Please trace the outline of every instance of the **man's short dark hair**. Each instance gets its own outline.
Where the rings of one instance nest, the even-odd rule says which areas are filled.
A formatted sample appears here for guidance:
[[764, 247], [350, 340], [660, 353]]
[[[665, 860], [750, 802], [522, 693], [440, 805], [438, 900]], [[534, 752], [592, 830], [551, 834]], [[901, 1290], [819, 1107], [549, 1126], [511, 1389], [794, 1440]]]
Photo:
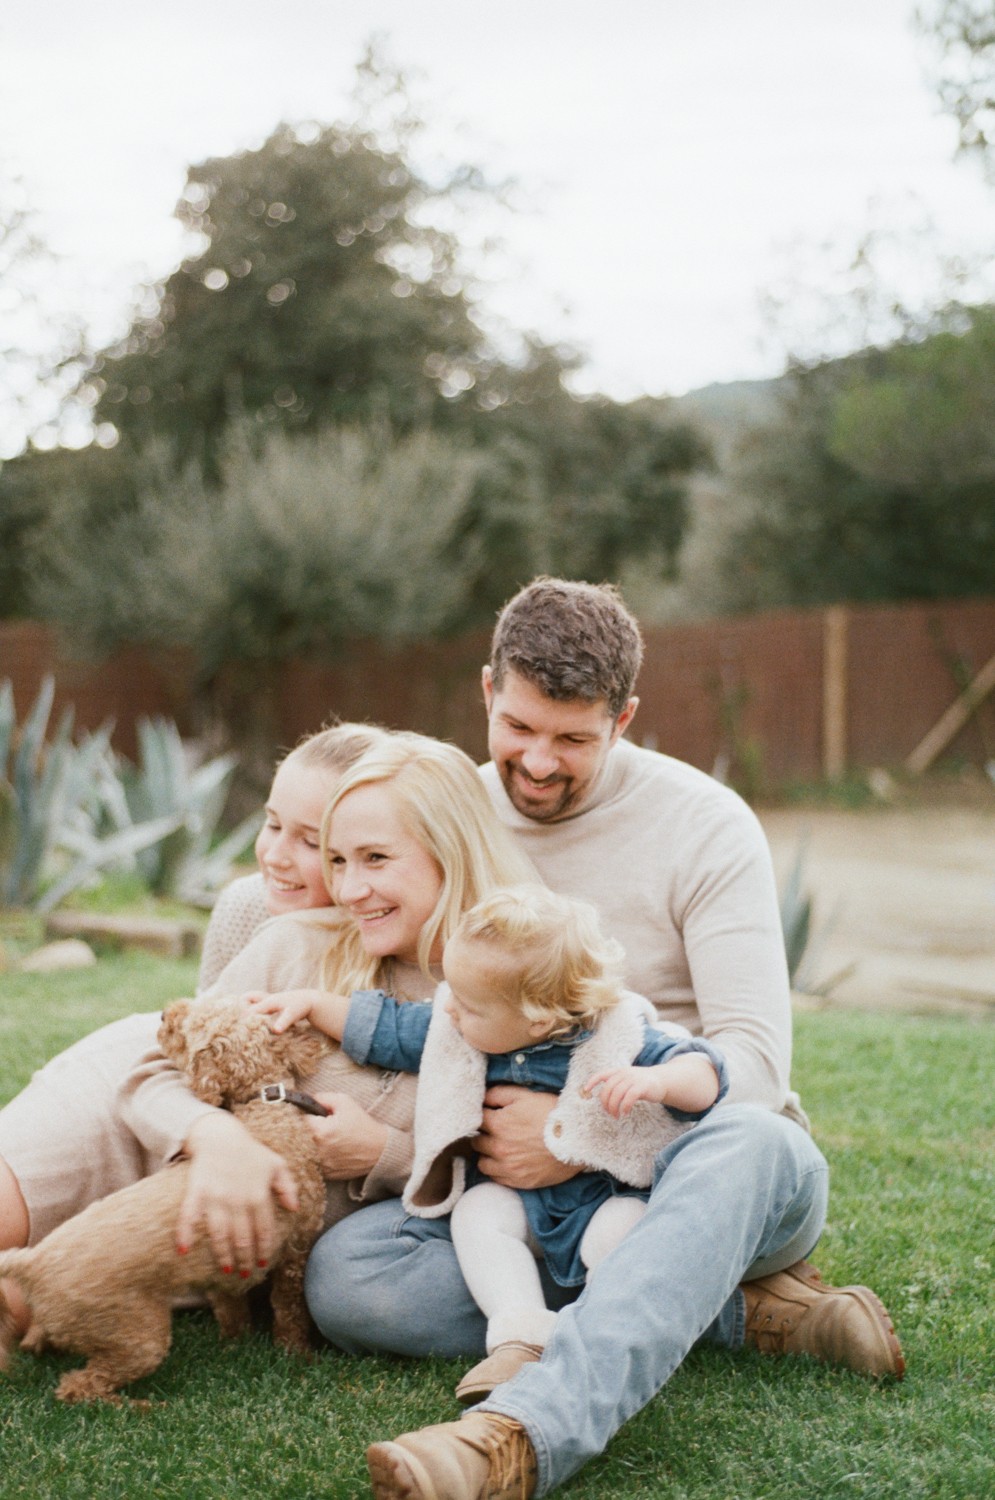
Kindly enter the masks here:
[[617, 720], [630, 697], [642, 659], [643, 647], [639, 626], [612, 583], [596, 585], [543, 576], [526, 586], [503, 607], [493, 634], [490, 666], [495, 688], [499, 690], [508, 669], [522, 676], [552, 700], [606, 701], [612, 718]]

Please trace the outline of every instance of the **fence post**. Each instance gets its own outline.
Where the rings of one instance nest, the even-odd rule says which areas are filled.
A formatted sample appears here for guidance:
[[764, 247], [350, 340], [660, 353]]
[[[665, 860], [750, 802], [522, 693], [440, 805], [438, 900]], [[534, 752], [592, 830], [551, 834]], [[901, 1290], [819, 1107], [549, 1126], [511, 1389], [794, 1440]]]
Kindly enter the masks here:
[[829, 780], [839, 780], [845, 772], [847, 760], [848, 632], [848, 614], [844, 606], [832, 606], [825, 610], [823, 620], [823, 744], [822, 767], [824, 777]]

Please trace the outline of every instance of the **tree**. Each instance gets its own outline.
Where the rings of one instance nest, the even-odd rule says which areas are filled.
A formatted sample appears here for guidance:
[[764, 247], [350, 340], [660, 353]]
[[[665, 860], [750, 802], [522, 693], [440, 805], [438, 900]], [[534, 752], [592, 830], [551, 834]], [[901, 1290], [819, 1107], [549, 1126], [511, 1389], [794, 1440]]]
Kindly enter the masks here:
[[943, 108], [957, 120], [961, 150], [981, 156], [989, 173], [995, 170], [991, 154], [995, 141], [995, 11], [990, 0], [928, 0], [917, 12], [918, 25], [938, 44], [940, 59], [938, 90]]
[[[970, 288], [984, 283], [969, 262], [938, 261], [931, 301], [923, 301], [921, 263], [903, 293], [895, 278], [904, 245], [921, 251], [923, 232], [898, 234], [872, 227], [850, 257], [841, 285], [811, 278], [808, 295], [837, 321], [821, 325], [814, 341], [822, 357], [793, 353], [778, 419], [753, 433], [741, 448], [732, 481], [746, 497], [750, 512], [727, 539], [718, 568], [733, 608], [836, 601], [966, 596], [995, 590], [995, 402], [990, 395], [995, 374], [995, 307], [969, 305], [988, 294]], [[916, 15], [920, 29], [934, 40], [940, 56], [939, 92], [944, 106], [958, 121], [961, 149], [980, 154], [990, 172], [995, 141], [995, 11], [990, 0], [925, 0]], [[829, 348], [857, 348], [859, 352], [837, 359], [827, 358]], [[789, 303], [796, 328], [799, 300], [797, 287]]]
[[575, 578], [617, 577], [626, 559], [637, 556], [651, 563], [660, 578], [673, 574], [687, 525], [687, 478], [711, 463], [710, 447], [691, 424], [674, 420], [664, 404], [651, 401], [620, 404], [598, 395], [580, 401], [564, 387], [573, 356], [532, 338], [520, 366], [491, 370], [485, 389], [491, 406], [467, 416], [470, 433], [493, 459], [467, 520], [468, 530], [481, 541], [488, 568], [474, 596], [479, 608], [478, 621], [489, 619], [510, 592], [538, 570]]
[[16, 177], [0, 174], [0, 617], [23, 614], [28, 607], [27, 551], [49, 508], [49, 490], [28, 480], [22, 468], [12, 463], [33, 436], [53, 439], [65, 410], [67, 394], [78, 379], [82, 350], [82, 333], [60, 304], [55, 275], [56, 258], [39, 233], [24, 185]]
[[838, 397], [828, 438], [829, 450], [873, 483], [898, 485], [910, 491], [950, 497], [978, 486], [995, 486], [995, 307], [981, 307], [968, 314], [965, 328], [945, 330], [923, 341], [896, 345], [877, 361], [865, 362]]
[[[106, 352], [86, 383], [98, 392], [97, 421], [113, 422], [121, 439], [114, 451], [78, 468], [61, 487], [37, 572], [36, 606], [100, 649], [126, 639], [193, 640], [206, 675], [230, 658], [277, 662], [296, 652], [323, 652], [354, 635], [438, 634], [487, 622], [507, 594], [541, 569], [577, 576], [611, 576], [632, 553], [672, 569], [685, 527], [684, 479], [705, 457], [692, 430], [669, 423], [657, 408], [574, 398], [563, 383], [576, 356], [529, 337], [517, 361], [499, 357], [476, 324], [455, 236], [433, 224], [432, 208], [480, 185], [466, 168], [433, 190], [411, 166], [411, 121], [401, 83], [369, 58], [358, 71], [367, 98], [355, 123], [301, 128], [281, 125], [260, 148], [193, 167], [178, 212], [197, 244], [119, 349]], [[93, 558], [86, 540], [99, 530], [102, 555]]]
[[433, 223], [434, 211], [482, 188], [479, 173], [464, 167], [433, 189], [412, 166], [411, 142], [417, 127], [402, 79], [376, 56], [366, 56], [358, 70], [359, 114], [354, 122], [322, 127], [280, 125], [261, 148], [193, 166], [176, 213], [196, 241], [196, 250], [164, 285], [151, 315], [138, 317], [122, 347], [107, 352], [89, 382], [100, 390], [97, 417], [112, 422], [136, 449], [154, 437], [167, 439], [181, 466], [193, 458], [211, 479], [229, 422], [248, 416], [260, 431], [314, 432], [326, 426], [385, 420], [396, 434], [427, 426], [464, 436], [490, 449], [503, 448], [510, 480], [520, 481], [522, 465], [540, 471], [554, 551], [571, 539], [566, 568], [613, 570], [639, 528], [639, 546], [646, 546], [645, 523], [651, 522], [668, 563], [676, 554], [684, 519], [676, 482], [696, 459], [691, 434], [661, 439], [658, 422], [607, 400], [583, 402], [568, 394], [562, 380], [576, 360], [569, 351], [527, 338], [518, 361], [499, 358], [477, 326], [456, 238]]
[[753, 435], [740, 463], [738, 480], [754, 498], [754, 514], [731, 538], [722, 563], [734, 605], [741, 607], [818, 604], [836, 601], [969, 596], [995, 591], [995, 310], [981, 307], [966, 317], [964, 329], [796, 371], [790, 377], [779, 421]]
[[193, 462], [177, 477], [172, 453], [160, 445], [157, 478], [151, 449], [146, 451], [145, 489], [104, 528], [99, 549], [82, 545], [90, 526], [89, 512], [63, 516], [47, 551], [44, 591], [59, 622], [101, 650], [127, 641], [191, 647], [201, 680], [207, 684], [225, 662], [280, 662], [293, 655], [330, 652], [352, 637], [409, 638], [443, 632], [465, 611], [477, 560], [467, 548], [458, 567], [451, 546], [484, 459], [440, 435], [422, 431], [399, 439], [359, 429], [329, 429], [306, 438], [273, 432], [260, 449], [230, 433], [217, 486], [208, 485]]
[[453, 237], [432, 226], [425, 215], [433, 194], [399, 150], [387, 150], [358, 125], [337, 125], [305, 130], [281, 124], [261, 148], [193, 166], [176, 213], [201, 246], [165, 283], [155, 315], [137, 320], [122, 348], [107, 353], [97, 371], [103, 386], [97, 413], [135, 441], [164, 435], [176, 444], [181, 461], [193, 456], [209, 472], [227, 422], [244, 414], [264, 424], [299, 431], [371, 418], [387, 418], [398, 431], [437, 422], [446, 403], [472, 387], [485, 342], [472, 317]]
[[53, 294], [57, 259], [40, 234], [24, 185], [17, 177], [0, 172], [0, 462], [21, 452], [35, 430], [57, 419], [66, 393], [78, 372], [76, 362], [81, 354], [81, 333]]

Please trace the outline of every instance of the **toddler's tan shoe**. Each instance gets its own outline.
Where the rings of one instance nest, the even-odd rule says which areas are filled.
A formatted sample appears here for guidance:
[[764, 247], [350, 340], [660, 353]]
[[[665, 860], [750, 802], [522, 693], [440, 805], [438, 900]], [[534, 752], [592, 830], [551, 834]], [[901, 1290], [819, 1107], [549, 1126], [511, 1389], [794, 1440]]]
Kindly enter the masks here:
[[538, 1361], [542, 1355], [542, 1347], [521, 1341], [510, 1340], [496, 1346], [490, 1355], [471, 1369], [460, 1381], [455, 1392], [457, 1398], [463, 1405], [473, 1405], [482, 1400], [497, 1386], [509, 1381], [524, 1365]]
[[745, 1342], [766, 1354], [805, 1354], [825, 1362], [841, 1364], [865, 1375], [902, 1378], [906, 1364], [891, 1319], [880, 1300], [869, 1288], [860, 1285], [837, 1288], [824, 1284], [818, 1271], [806, 1262], [799, 1262], [784, 1271], [741, 1285], [746, 1302]]
[[497, 1413], [470, 1412], [456, 1422], [440, 1424], [400, 1436], [391, 1442], [372, 1444], [366, 1453], [375, 1500], [530, 1500], [536, 1485], [536, 1458], [531, 1444], [522, 1425]]

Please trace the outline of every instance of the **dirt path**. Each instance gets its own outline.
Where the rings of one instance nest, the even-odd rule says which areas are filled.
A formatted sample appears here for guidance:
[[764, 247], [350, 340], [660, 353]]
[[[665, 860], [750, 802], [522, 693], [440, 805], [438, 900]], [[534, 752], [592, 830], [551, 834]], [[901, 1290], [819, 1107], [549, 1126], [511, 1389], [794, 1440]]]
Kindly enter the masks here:
[[995, 1019], [995, 796], [966, 807], [878, 808], [852, 812], [818, 809], [762, 811], [760, 815], [772, 847], [780, 887], [784, 882], [802, 839], [807, 838], [804, 885], [814, 897], [815, 979], [821, 982], [853, 964], [852, 972], [832, 990], [830, 1003], [862, 1007], [986, 1014]]

